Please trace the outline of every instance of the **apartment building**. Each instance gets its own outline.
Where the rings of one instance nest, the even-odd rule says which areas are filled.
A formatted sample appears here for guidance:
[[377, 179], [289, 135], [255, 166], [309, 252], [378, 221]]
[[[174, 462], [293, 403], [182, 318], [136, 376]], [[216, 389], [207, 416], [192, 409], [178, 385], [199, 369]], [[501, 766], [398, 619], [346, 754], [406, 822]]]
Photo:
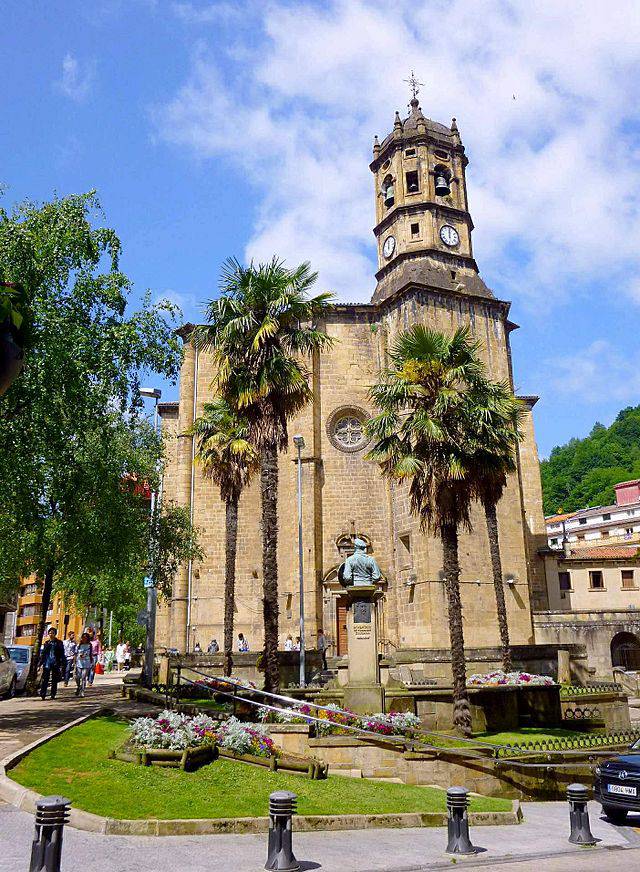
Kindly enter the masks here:
[[548, 542], [550, 548], [560, 550], [568, 546], [571, 551], [605, 545], [623, 545], [640, 543], [640, 479], [620, 483], [615, 486], [615, 504], [588, 508], [571, 513], [553, 515], [546, 518]]
[[[14, 636], [12, 643], [19, 645], [30, 645], [34, 644], [38, 626], [42, 612], [42, 584], [34, 575], [22, 580], [18, 595], [15, 615]], [[57, 630], [60, 638], [65, 639], [69, 632], [73, 631], [77, 634], [81, 632], [83, 628], [84, 616], [73, 610], [60, 595], [54, 595], [46, 615], [46, 629], [53, 627]]]

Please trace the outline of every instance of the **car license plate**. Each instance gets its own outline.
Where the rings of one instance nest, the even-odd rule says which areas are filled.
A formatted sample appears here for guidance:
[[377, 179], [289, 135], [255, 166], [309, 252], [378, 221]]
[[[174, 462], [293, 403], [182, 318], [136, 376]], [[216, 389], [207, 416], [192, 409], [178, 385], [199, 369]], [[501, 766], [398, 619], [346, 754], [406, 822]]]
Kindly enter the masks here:
[[624, 785], [608, 784], [608, 792], [618, 794], [630, 796], [637, 796], [637, 791], [636, 787], [628, 786]]

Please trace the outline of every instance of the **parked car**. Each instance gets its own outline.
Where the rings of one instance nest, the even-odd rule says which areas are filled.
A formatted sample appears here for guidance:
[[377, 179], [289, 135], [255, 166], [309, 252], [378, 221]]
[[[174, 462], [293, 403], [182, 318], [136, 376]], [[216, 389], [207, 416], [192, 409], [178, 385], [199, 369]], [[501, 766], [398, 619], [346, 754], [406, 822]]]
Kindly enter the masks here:
[[33, 648], [29, 645], [13, 645], [8, 648], [11, 659], [16, 664], [17, 676], [16, 690], [20, 692], [24, 691], [29, 672]]
[[640, 812], [640, 739], [630, 746], [629, 753], [615, 757], [596, 766], [595, 773], [594, 793], [596, 800], [601, 803], [603, 811], [612, 823], [623, 823], [629, 812]]
[[0, 645], [0, 696], [4, 696], [11, 698], [15, 695], [17, 683], [17, 669], [16, 665], [10, 657], [9, 651], [4, 645]]

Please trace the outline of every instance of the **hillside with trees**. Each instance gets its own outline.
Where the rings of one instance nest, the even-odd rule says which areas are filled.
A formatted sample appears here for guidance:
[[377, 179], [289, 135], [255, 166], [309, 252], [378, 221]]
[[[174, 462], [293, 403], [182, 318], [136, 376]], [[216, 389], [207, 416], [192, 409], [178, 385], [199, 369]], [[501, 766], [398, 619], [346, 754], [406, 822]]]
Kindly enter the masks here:
[[599, 423], [595, 424], [590, 434], [584, 439], [573, 438], [566, 445], [554, 447], [549, 458], [541, 463], [541, 469], [545, 515], [553, 514], [559, 511], [569, 512], [585, 507], [611, 504], [615, 502], [614, 485], [622, 481], [640, 477], [640, 406], [624, 408], [608, 428]]

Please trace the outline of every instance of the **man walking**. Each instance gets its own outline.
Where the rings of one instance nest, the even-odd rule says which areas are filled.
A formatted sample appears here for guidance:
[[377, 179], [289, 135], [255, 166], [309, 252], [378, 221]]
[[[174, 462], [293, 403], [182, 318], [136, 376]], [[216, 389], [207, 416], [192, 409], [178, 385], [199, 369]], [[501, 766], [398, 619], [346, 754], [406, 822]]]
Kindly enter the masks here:
[[67, 688], [74, 667], [77, 645], [74, 631], [71, 631], [63, 644], [64, 648], [65, 658], [64, 685]]
[[45, 700], [49, 683], [51, 681], [51, 699], [55, 699], [59, 679], [66, 667], [66, 662], [64, 646], [61, 640], [57, 639], [57, 633], [56, 629], [52, 628], [48, 632], [48, 639], [42, 647], [40, 653], [38, 666], [42, 666], [42, 676], [40, 688], [40, 695], [42, 700]]
[[327, 671], [327, 644], [325, 636], [322, 628], [318, 628], [317, 641], [317, 649], [321, 656], [323, 669]]

